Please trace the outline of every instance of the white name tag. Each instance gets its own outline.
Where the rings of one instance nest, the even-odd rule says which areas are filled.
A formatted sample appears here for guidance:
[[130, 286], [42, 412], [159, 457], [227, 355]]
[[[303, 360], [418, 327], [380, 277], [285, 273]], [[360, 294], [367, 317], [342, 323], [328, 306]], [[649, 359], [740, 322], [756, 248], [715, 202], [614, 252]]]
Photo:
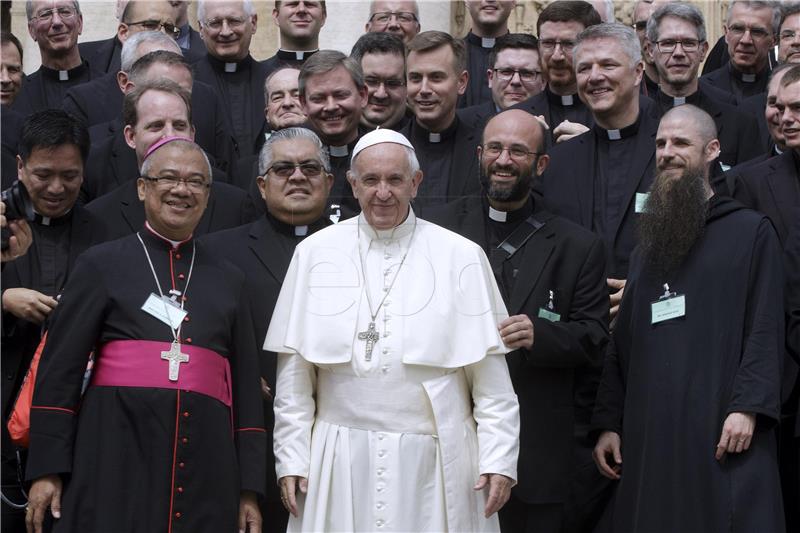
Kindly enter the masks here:
[[686, 312], [685, 303], [685, 295], [679, 295], [667, 298], [651, 303], [651, 324], [656, 324], [665, 321], [680, 317], [685, 316]]
[[635, 213], [645, 213], [645, 205], [649, 196], [649, 193], [639, 193], [637, 192], [635, 196]]
[[179, 307], [167, 297], [161, 297], [151, 293], [141, 308], [145, 312], [149, 314], [169, 326], [173, 329], [177, 329], [181, 324], [188, 312]]

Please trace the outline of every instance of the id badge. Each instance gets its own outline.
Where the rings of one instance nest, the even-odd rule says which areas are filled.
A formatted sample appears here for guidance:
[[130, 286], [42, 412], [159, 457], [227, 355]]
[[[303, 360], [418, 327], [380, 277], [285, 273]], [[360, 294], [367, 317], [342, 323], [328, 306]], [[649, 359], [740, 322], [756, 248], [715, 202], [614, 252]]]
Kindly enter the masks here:
[[176, 329], [180, 326], [188, 311], [180, 308], [175, 302], [168, 298], [159, 296], [155, 294], [151, 293], [141, 308], [142, 310], [174, 329]]
[[639, 193], [637, 192], [635, 196], [635, 213], [645, 213], [645, 205], [649, 196], [649, 193]]
[[685, 316], [686, 310], [685, 295], [680, 295], [674, 294], [669, 297], [663, 297], [651, 304], [651, 324], [655, 324], [677, 318]]
[[554, 312], [544, 308], [540, 308], [538, 314], [538, 318], [543, 318], [552, 322], [560, 322], [560, 314]]

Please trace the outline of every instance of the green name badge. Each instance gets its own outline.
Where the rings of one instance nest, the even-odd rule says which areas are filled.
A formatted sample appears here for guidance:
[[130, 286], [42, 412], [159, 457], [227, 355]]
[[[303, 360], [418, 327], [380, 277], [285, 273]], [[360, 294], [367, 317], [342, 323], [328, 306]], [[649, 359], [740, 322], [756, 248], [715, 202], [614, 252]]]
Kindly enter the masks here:
[[543, 308], [540, 308], [538, 315], [539, 318], [543, 318], [552, 322], [556, 322], [560, 321], [560, 314], [553, 312]]
[[686, 312], [685, 301], [685, 295], [679, 295], [667, 298], [651, 303], [651, 324], [655, 324], [680, 317], [685, 316]]
[[649, 193], [639, 193], [637, 192], [635, 196], [635, 213], [645, 213], [645, 205], [647, 200], [649, 196]]

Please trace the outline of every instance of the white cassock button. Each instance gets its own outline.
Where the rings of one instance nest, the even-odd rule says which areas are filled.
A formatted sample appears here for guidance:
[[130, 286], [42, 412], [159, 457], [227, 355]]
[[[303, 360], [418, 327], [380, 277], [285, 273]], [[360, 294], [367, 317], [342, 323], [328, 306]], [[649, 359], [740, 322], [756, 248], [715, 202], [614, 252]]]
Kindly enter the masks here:
[[390, 348], [383, 348], [383, 354], [388, 354], [390, 350], [388, 349]]
[[389, 372], [390, 367], [387, 365], [383, 365], [381, 368], [381, 370], [384, 374]]
[[385, 450], [380, 450], [378, 453], [378, 457], [381, 458], [385, 457], [386, 453]]
[[378, 468], [377, 471], [377, 475], [380, 477], [382, 477], [385, 472], [385, 468]]
[[379, 519], [379, 520], [376, 521], [376, 526], [378, 527], [382, 527], [384, 525], [384, 521]]
[[382, 493], [385, 489], [385, 484], [381, 483], [379, 483], [376, 485], [376, 489], [378, 493]]
[[377, 502], [376, 505], [376, 509], [381, 510], [385, 507], [385, 504], [382, 502]]
[[380, 440], [384, 440], [385, 436], [383, 433], [379, 433], [378, 435], [378, 439]]

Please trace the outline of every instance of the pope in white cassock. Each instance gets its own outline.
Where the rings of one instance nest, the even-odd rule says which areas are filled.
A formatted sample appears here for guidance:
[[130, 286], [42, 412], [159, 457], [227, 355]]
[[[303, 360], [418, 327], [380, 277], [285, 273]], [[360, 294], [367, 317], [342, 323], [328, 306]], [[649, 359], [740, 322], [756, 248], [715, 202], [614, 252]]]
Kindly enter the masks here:
[[[263, 349], [278, 353], [274, 440], [277, 474], [284, 504], [291, 513], [289, 531], [499, 531], [496, 512], [505, 502], [516, 477], [519, 424], [518, 404], [503, 355], [514, 346], [514, 326], [497, 327], [508, 316], [483, 249], [465, 238], [416, 217], [409, 205], [423, 177], [413, 149], [404, 136], [391, 130], [377, 130], [362, 137], [354, 149], [348, 178], [363, 211], [359, 216], [317, 232], [297, 246], [272, 318]], [[295, 172], [299, 190], [304, 178]]]

